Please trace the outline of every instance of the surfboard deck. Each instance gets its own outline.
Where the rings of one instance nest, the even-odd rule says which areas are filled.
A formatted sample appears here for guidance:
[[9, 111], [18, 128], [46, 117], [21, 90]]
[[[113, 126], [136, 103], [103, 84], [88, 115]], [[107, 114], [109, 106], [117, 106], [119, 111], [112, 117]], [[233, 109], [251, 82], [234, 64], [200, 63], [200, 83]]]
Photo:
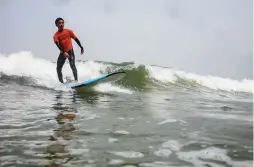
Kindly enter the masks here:
[[114, 81], [118, 80], [125, 76], [126, 72], [122, 71], [120, 72], [114, 72], [109, 74], [103, 75], [99, 77], [92, 79], [84, 81], [82, 81], [78, 83], [71, 83], [67, 84], [67, 86], [74, 89], [86, 86], [91, 86], [96, 84]]

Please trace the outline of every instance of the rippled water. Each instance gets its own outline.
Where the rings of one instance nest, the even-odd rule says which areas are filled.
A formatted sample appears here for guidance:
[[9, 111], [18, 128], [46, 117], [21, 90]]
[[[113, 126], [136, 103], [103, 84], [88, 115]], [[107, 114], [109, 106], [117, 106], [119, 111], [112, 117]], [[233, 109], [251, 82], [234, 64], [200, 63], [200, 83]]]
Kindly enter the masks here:
[[1, 84], [0, 89], [0, 110], [1, 114], [0, 127], [0, 166], [31, 167], [41, 166], [54, 167], [66, 166], [71, 167], [87, 166], [91, 167], [118, 166], [155, 167], [178, 166], [191, 166], [220, 167], [224, 166], [245, 167], [253, 166], [253, 146], [252, 97], [236, 95], [225, 92], [198, 92], [188, 91], [178, 88], [174, 88], [167, 90], [157, 90], [142, 92], [122, 93], [118, 92], [78, 91], [58, 91], [41, 87], [21, 86], [14, 84]]

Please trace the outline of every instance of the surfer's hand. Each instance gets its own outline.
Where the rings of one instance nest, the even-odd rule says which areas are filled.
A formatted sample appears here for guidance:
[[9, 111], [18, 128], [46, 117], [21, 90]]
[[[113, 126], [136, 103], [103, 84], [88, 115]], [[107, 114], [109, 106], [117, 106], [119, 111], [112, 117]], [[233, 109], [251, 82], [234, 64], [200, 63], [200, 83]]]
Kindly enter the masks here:
[[85, 53], [84, 52], [83, 47], [81, 47], [81, 54]]
[[67, 57], [69, 57], [69, 54], [66, 52], [64, 52], [64, 56]]

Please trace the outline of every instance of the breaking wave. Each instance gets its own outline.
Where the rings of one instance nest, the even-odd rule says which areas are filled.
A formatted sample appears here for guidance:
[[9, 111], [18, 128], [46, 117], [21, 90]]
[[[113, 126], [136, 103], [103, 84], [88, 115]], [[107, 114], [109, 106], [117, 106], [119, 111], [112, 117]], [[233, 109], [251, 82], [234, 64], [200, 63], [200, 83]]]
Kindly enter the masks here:
[[[133, 91], [139, 91], [161, 87], [174, 86], [183, 86], [195, 88], [197, 89], [204, 88], [215, 90], [234, 92], [242, 92], [253, 93], [253, 80], [245, 79], [239, 81], [228, 78], [224, 78], [216, 76], [204, 76], [193, 73], [158, 66], [138, 64], [131, 62], [116, 63], [95, 61], [77, 61], [76, 64], [78, 72], [79, 80], [85, 80], [97, 77], [110, 72], [122, 71], [126, 71], [127, 75], [121, 80], [114, 83], [101, 84], [95, 88], [101, 91], [108, 90], [129, 93]], [[57, 78], [56, 67], [55, 63], [44, 59], [33, 56], [31, 52], [19, 52], [8, 56], [0, 55], [0, 79], [2, 84], [12, 82], [16, 82], [17, 84], [32, 85], [36, 84], [39, 86], [44, 86], [48, 88], [55, 88], [60, 86]], [[73, 79], [72, 73], [67, 60], [62, 70], [65, 81]]]

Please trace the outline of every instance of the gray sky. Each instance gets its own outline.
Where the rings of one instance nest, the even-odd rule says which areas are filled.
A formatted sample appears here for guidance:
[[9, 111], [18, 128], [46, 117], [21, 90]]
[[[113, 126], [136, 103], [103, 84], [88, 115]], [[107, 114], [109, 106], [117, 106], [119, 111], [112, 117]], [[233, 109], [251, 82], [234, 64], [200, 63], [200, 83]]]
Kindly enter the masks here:
[[138, 63], [153, 64], [172, 67], [190, 72], [195, 72], [199, 74], [205, 75], [209, 74], [240, 79], [245, 77], [252, 78], [252, 66], [253, 60], [252, 56], [253, 52], [252, 36], [252, 9], [253, 7], [252, 0], [124, 0], [45, 0], [41, 1], [29, 0], [0, 0], [0, 19], [2, 23], [0, 27], [0, 53], [7, 54], [20, 51], [32, 51], [35, 56], [55, 61], [58, 56], [58, 50], [53, 41], [53, 35], [57, 29], [54, 24], [55, 19], [60, 16], [64, 18], [66, 23], [66, 28], [71, 28], [79, 38], [84, 47], [84, 55], [80, 56], [80, 50], [76, 43], [73, 41], [75, 52], [78, 60], [100, 60], [116, 62], [129, 61], [134, 61]]

